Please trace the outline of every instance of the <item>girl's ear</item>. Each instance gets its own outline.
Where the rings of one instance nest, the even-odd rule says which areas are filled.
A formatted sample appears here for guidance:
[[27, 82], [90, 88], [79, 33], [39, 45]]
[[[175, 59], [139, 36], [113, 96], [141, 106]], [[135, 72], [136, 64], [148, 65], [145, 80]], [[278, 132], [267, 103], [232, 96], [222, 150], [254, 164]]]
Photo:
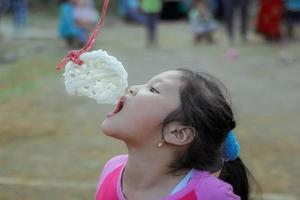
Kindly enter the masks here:
[[194, 128], [190, 126], [184, 126], [177, 123], [173, 123], [169, 125], [169, 127], [164, 132], [164, 138], [163, 138], [166, 143], [175, 145], [180, 146], [186, 145], [192, 142], [194, 138], [196, 133]]

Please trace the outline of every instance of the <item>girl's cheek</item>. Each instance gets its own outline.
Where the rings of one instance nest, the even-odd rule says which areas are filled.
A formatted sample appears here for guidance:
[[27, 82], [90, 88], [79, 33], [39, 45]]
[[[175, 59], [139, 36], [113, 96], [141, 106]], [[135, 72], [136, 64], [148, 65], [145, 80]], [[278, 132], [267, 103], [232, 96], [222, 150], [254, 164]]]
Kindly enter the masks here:
[[132, 123], [139, 124], [145, 126], [149, 126], [159, 124], [164, 120], [167, 114], [167, 113], [164, 112], [162, 108], [158, 107], [144, 107], [143, 109], [139, 109], [137, 112], [131, 113], [128, 117], [130, 118], [127, 120], [133, 120]]

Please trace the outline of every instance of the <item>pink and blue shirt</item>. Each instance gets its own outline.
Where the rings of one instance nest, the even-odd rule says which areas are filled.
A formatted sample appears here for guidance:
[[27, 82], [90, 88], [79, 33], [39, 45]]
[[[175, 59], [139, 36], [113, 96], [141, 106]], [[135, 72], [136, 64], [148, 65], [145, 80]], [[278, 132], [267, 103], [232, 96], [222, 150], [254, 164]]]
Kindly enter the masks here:
[[[209, 172], [197, 170], [191, 170], [179, 183], [173, 190], [169, 195], [160, 200], [240, 200], [240, 197], [234, 194], [231, 185], [225, 182], [210, 174]], [[125, 168], [128, 157], [127, 155], [121, 155], [113, 158], [106, 163], [103, 170], [98, 183], [96, 194], [96, 200], [126, 200], [123, 194], [121, 186], [121, 179], [124, 168]]]

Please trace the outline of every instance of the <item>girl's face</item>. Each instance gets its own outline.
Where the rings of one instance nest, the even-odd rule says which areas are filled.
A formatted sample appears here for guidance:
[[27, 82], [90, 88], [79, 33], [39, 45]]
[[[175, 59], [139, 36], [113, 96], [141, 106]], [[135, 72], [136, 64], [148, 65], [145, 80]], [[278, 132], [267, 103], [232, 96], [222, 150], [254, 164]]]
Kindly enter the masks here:
[[122, 96], [114, 111], [108, 115], [101, 125], [101, 129], [105, 134], [122, 140], [129, 144], [146, 144], [161, 141], [162, 123], [169, 113], [177, 109], [180, 105], [180, 97], [179, 90], [182, 85], [181, 77], [182, 75], [180, 71], [167, 71], [154, 77], [147, 83], [143, 85], [137, 85], [130, 88], [126, 95]]

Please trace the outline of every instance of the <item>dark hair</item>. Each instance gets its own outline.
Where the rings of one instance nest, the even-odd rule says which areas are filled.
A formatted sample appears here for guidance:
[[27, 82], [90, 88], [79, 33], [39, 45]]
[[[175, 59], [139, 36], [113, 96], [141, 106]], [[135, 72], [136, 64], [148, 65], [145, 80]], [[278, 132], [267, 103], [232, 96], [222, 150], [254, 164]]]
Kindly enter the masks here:
[[223, 153], [224, 142], [227, 136], [229, 131], [234, 129], [236, 125], [233, 112], [230, 105], [225, 97], [224, 91], [226, 91], [225, 87], [219, 80], [208, 74], [195, 72], [185, 69], [178, 69], [183, 73], [182, 77], [183, 85], [180, 90], [181, 106], [176, 110], [168, 115], [162, 124], [166, 125], [171, 122], [177, 121], [186, 126], [192, 126], [196, 131], [195, 138], [188, 148], [171, 166], [172, 172], [176, 172], [192, 168], [205, 171], [216, 172], [222, 169], [219, 178], [224, 181], [232, 185], [235, 194], [239, 195], [242, 200], [248, 200], [250, 190], [248, 177], [252, 177], [240, 158], [230, 161], [224, 162]]

